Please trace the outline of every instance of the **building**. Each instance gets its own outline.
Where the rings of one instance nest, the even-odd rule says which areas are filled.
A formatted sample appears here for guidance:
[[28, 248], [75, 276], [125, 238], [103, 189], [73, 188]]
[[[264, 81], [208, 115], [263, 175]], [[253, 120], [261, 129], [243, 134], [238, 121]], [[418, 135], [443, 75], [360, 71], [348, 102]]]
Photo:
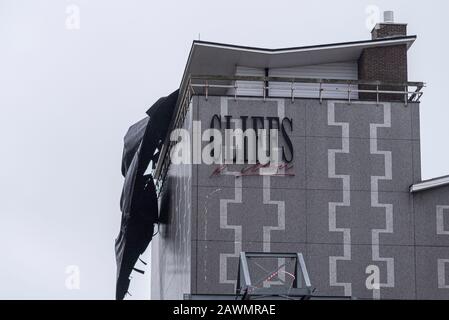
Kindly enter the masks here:
[[[167, 140], [156, 167], [162, 223], [159, 234], [152, 242], [152, 298], [157, 299], [182, 299], [185, 294], [231, 294], [235, 293], [239, 252], [301, 252], [304, 256], [315, 294], [326, 296], [343, 296], [373, 299], [449, 299], [449, 177], [421, 182], [420, 145], [420, 101], [424, 83], [408, 81], [407, 54], [417, 37], [407, 35], [407, 25], [391, 22], [378, 23], [372, 32], [372, 40], [283, 49], [263, 49], [199, 41], [193, 43], [182, 80], [180, 97], [171, 129], [183, 128], [192, 135], [212, 127], [222, 131], [226, 128], [258, 129], [262, 128], [278, 130], [283, 164], [270, 173], [264, 173], [260, 165], [239, 164], [171, 163], [170, 156], [176, 144]], [[275, 286], [289, 277], [284, 259], [276, 259], [266, 270], [285, 269], [276, 279], [262, 278], [261, 287]], [[189, 159], [194, 159], [196, 150], [192, 147]], [[209, 141], [201, 141], [203, 148]]]

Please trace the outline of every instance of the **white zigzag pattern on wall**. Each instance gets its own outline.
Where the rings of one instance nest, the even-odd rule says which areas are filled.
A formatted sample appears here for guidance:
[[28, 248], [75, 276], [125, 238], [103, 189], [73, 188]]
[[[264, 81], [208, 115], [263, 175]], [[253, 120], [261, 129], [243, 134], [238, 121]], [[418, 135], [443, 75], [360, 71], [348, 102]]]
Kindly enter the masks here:
[[344, 288], [344, 295], [348, 296], [352, 296], [352, 284], [350, 283], [337, 281], [337, 261], [351, 261], [351, 235], [350, 228], [337, 228], [336, 215], [337, 207], [348, 207], [351, 205], [350, 190], [350, 175], [336, 175], [336, 154], [349, 154], [349, 123], [339, 122], [335, 122], [335, 102], [329, 101], [328, 104], [328, 126], [340, 126], [342, 130], [342, 149], [336, 150], [332, 149], [328, 150], [328, 178], [342, 179], [343, 187], [343, 202], [329, 202], [329, 232], [341, 232], [343, 235], [343, 256], [329, 256], [329, 266], [330, 286], [340, 286]]
[[[231, 172], [226, 169], [221, 174], [234, 176], [235, 186], [235, 195], [234, 199], [220, 199], [220, 228], [223, 229], [234, 230], [234, 253], [220, 253], [219, 278], [219, 282], [223, 284], [233, 284], [235, 289], [237, 284], [235, 280], [229, 280], [227, 274], [228, 258], [238, 258], [240, 253], [242, 250], [242, 225], [229, 225], [227, 219], [228, 215], [227, 212], [228, 204], [233, 203], [242, 203], [242, 177], [240, 176], [240, 172]], [[285, 201], [272, 201], [270, 198], [270, 176], [263, 176], [263, 204], [274, 204], [278, 206], [277, 214], [278, 216], [278, 226], [264, 226], [263, 229], [264, 252], [270, 252], [271, 248], [271, 231], [280, 230], [285, 230]], [[221, 116], [223, 117], [228, 114], [228, 97], [221, 97]], [[277, 99], [278, 107], [278, 115], [283, 117], [285, 113], [284, 99]], [[276, 282], [268, 281], [263, 283], [265, 286]], [[285, 259], [279, 259], [278, 263], [280, 267], [284, 262], [281, 261]], [[280, 274], [281, 281], [284, 274]], [[251, 100], [251, 98], [247, 98], [246, 100]]]
[[220, 199], [220, 228], [223, 229], [234, 230], [234, 253], [220, 253], [220, 270], [219, 274], [220, 278], [220, 283], [225, 284], [233, 284], [235, 289], [236, 284], [236, 280], [228, 280], [227, 273], [227, 266], [228, 258], [233, 257], [238, 257], [242, 249], [242, 225], [229, 225], [227, 219], [228, 215], [227, 212], [228, 204], [233, 203], [235, 204], [242, 203], [242, 179], [237, 177], [234, 179], [235, 183], [235, 199]]
[[[449, 284], [446, 283], [446, 264], [449, 264], [449, 259], [437, 259], [437, 266], [438, 288], [441, 289], [449, 289]], [[449, 235], [449, 230], [444, 230], [444, 215], [445, 211], [449, 210], [449, 206], [444, 206], [438, 205], [436, 208], [436, 235]]]
[[[230, 284], [234, 285], [234, 291], [237, 284], [237, 280], [229, 280], [227, 274], [228, 258], [237, 258], [242, 250], [242, 225], [229, 225], [227, 220], [228, 216], [227, 208], [229, 203], [242, 203], [242, 179], [237, 176], [238, 172], [229, 172], [226, 168], [222, 174], [234, 176], [234, 188], [235, 194], [234, 199], [220, 199], [220, 229], [234, 230], [234, 253], [220, 253], [219, 258], [219, 282], [223, 284]], [[228, 97], [221, 97], [221, 116], [223, 117], [228, 114]]]
[[387, 103], [383, 104], [384, 112], [384, 124], [370, 124], [370, 152], [374, 155], [383, 155], [385, 160], [385, 176], [371, 176], [371, 206], [374, 208], [384, 208], [386, 225], [385, 229], [372, 229], [372, 257], [373, 261], [386, 262], [387, 266], [387, 283], [379, 283], [379, 289], [373, 289], [373, 299], [380, 299], [380, 287], [390, 288], [394, 287], [395, 282], [394, 275], [394, 258], [390, 257], [381, 257], [379, 241], [380, 234], [387, 233], [393, 233], [393, 205], [379, 203], [379, 193], [378, 189], [379, 181], [382, 180], [387, 181], [392, 179], [392, 155], [391, 151], [378, 151], [378, 128], [391, 128], [391, 104]]
[[[285, 230], [285, 201], [279, 201], [271, 200], [270, 191], [271, 193], [270, 180], [270, 176], [263, 176], [263, 204], [273, 205], [277, 205], [277, 226], [263, 226], [263, 252], [271, 252], [271, 231], [281, 231]], [[282, 284], [282, 281], [265, 281], [263, 286], [268, 286], [271, 284]], [[282, 267], [285, 263], [285, 259], [281, 257], [278, 261], [278, 267]], [[285, 281], [285, 273], [279, 272], [279, 278], [283, 281]], [[279, 270], [284, 271], [284, 267]]]

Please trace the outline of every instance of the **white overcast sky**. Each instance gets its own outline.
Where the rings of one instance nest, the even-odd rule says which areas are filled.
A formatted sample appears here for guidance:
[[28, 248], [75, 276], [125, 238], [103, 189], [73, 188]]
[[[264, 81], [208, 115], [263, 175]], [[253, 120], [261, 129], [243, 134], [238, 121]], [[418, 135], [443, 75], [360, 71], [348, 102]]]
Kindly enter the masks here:
[[[412, 1], [367, 1], [363, 0], [295, 1], [233, 1], [191, 1], [83, 0], [74, 1], [54, 0], [0, 0], [0, 298], [65, 299], [114, 299], [115, 281], [114, 240], [118, 232], [120, 220], [119, 199], [123, 180], [120, 173], [123, 136], [130, 125], [143, 117], [146, 109], [160, 97], [178, 88], [192, 41], [201, 34], [201, 40], [273, 48], [369, 39], [370, 35], [366, 25], [368, 5], [376, 5], [381, 10], [394, 10], [397, 22], [409, 22], [409, 34], [418, 34], [418, 40], [409, 53], [409, 80], [427, 82], [421, 106], [421, 121], [423, 178], [429, 178], [449, 174], [448, 125], [449, 110], [448, 101], [449, 47], [447, 43], [449, 4], [448, 0], [432, 0], [418, 5]], [[73, 265], [80, 268], [80, 290], [66, 289], [66, 267]], [[66, 29], [67, 8], [74, 4], [80, 13], [80, 30]], [[135, 297], [146, 298], [145, 285], [135, 289]], [[135, 274], [134, 279], [145, 279]]]

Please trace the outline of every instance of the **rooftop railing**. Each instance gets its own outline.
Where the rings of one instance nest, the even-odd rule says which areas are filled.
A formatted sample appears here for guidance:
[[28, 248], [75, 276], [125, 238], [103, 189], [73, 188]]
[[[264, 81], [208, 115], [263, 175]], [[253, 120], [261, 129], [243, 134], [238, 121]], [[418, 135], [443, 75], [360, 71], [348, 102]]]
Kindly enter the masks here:
[[[301, 93], [308, 92], [307, 97], [312, 97], [321, 101], [330, 99], [335, 100], [344, 100], [351, 104], [354, 100], [373, 101], [378, 104], [384, 101], [402, 101], [406, 107], [411, 102], [419, 102], [425, 86], [424, 82], [407, 82], [403, 83], [382, 81], [327, 79], [279, 77], [235, 76], [201, 75], [191, 75], [181, 89], [180, 96], [170, 127], [169, 132], [182, 126], [189, 107], [190, 102], [193, 95], [203, 95], [207, 100], [209, 96], [215, 96], [232, 95], [236, 99], [240, 96], [249, 96], [238, 94], [242, 90], [261, 90], [257, 96], [264, 100], [273, 97], [269, 95], [272, 89], [277, 91], [276, 98], [289, 98], [292, 102], [301, 97]], [[175, 143], [171, 141], [168, 134], [163, 145], [156, 168], [153, 173], [159, 194], [166, 179], [170, 163], [170, 152]], [[332, 97], [337, 93], [339, 94], [339, 98]], [[359, 97], [354, 99], [354, 95]]]

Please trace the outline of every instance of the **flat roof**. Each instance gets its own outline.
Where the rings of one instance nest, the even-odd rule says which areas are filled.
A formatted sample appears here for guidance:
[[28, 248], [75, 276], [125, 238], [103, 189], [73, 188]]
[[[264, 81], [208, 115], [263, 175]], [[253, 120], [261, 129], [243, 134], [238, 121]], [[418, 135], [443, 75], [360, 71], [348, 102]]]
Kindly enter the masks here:
[[413, 185], [410, 188], [410, 193], [414, 193], [427, 190], [445, 186], [449, 186], [449, 175], [432, 179], [423, 181]]

